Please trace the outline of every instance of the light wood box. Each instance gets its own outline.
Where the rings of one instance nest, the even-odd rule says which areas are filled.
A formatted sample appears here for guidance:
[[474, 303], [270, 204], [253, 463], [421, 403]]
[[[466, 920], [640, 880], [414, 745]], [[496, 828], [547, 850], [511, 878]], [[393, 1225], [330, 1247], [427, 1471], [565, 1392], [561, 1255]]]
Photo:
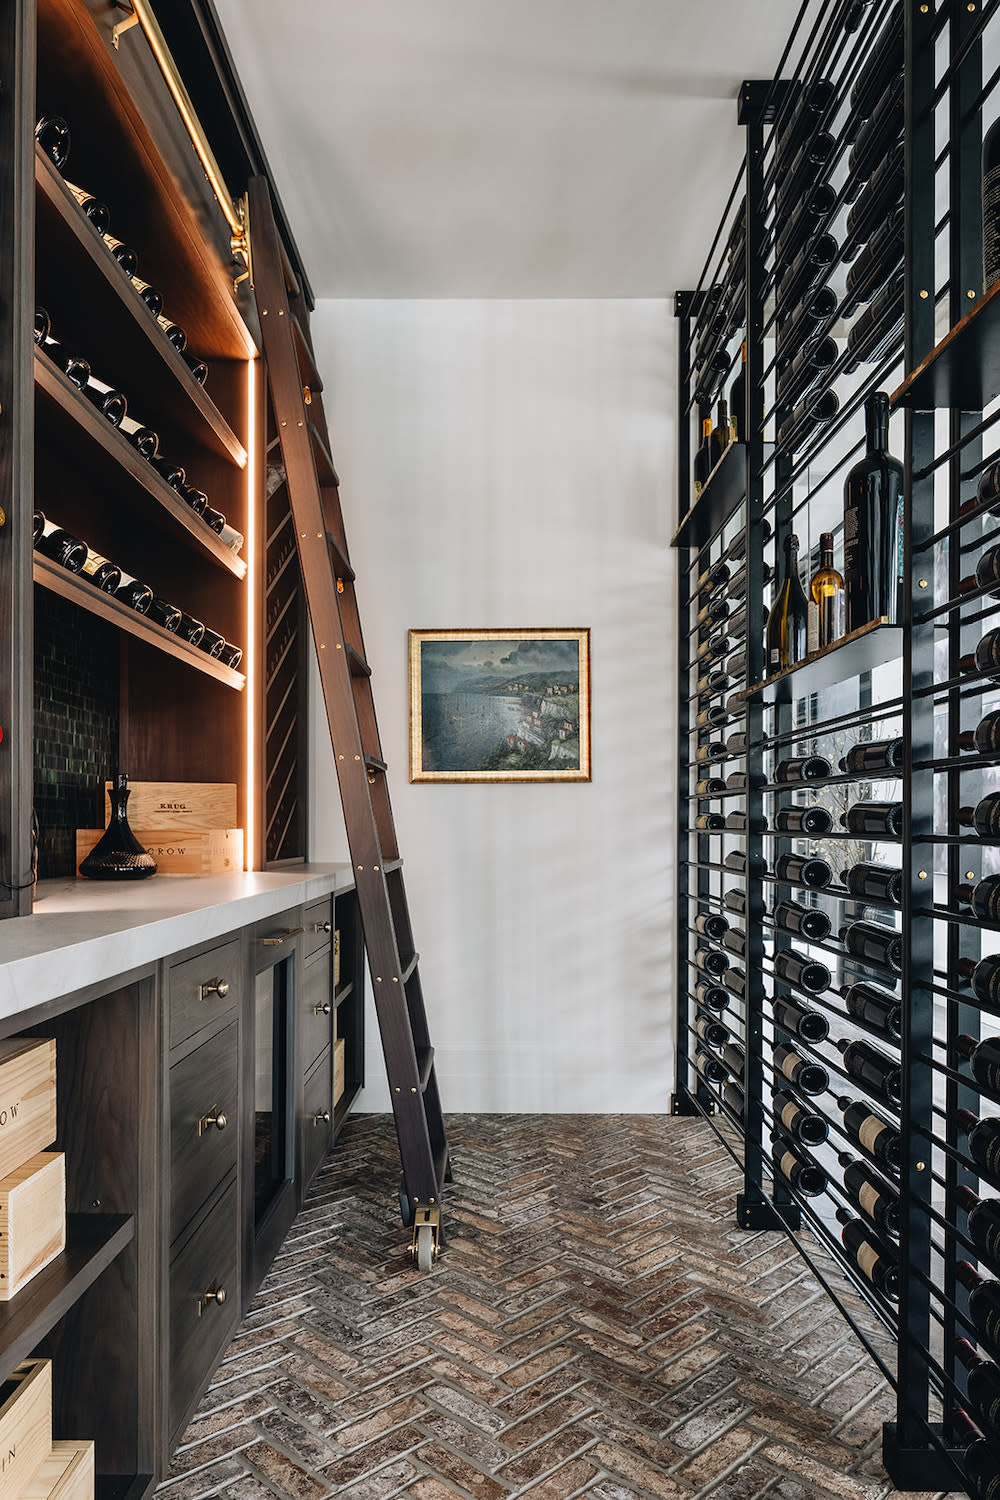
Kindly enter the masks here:
[[52, 1446], [52, 1399], [51, 1360], [26, 1360], [0, 1386], [0, 1495], [20, 1498], [26, 1485], [50, 1453]]
[[[159, 874], [198, 875], [242, 872], [244, 865], [244, 832], [238, 828], [149, 829], [132, 825], [133, 836], [156, 861]], [[104, 830], [78, 829], [76, 833], [76, 870], [103, 835]]]
[[66, 1234], [66, 1200], [65, 1155], [60, 1152], [40, 1152], [0, 1181], [0, 1302], [9, 1300], [35, 1275], [64, 1249]]
[[53, 1441], [51, 1455], [42, 1461], [41, 1465], [21, 1491], [21, 1500], [93, 1500], [95, 1493], [95, 1462], [93, 1441]]
[[56, 1081], [56, 1044], [54, 1039], [13, 1037], [0, 1042], [0, 1180], [7, 1176], [31, 1157], [51, 1145], [57, 1134]]
[[345, 1088], [345, 1056], [346, 1048], [345, 1039], [341, 1038], [334, 1043], [333, 1066], [333, 1102], [335, 1106], [343, 1095]]
[[335, 990], [340, 985], [341, 956], [341, 933], [339, 928], [334, 930], [333, 939], [333, 985]]
[[[130, 794], [127, 804], [128, 822], [133, 829], [186, 830], [222, 829], [231, 830], [237, 826], [237, 785], [224, 783], [187, 783], [129, 782]], [[110, 793], [113, 783], [105, 782], [105, 824], [111, 820]]]

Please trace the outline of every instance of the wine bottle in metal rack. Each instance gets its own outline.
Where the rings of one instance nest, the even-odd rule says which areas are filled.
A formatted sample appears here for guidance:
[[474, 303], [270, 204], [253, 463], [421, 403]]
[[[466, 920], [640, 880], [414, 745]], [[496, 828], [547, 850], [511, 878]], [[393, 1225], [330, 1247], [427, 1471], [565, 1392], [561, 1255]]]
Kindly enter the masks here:
[[738, 1080], [742, 1079], [745, 1066], [745, 1052], [742, 1046], [735, 1042], [729, 1041], [722, 1050], [722, 1060], [729, 1074]]
[[773, 966], [775, 974], [784, 981], [795, 985], [812, 994], [820, 994], [830, 987], [831, 979], [830, 971], [826, 965], [816, 960], [812, 960], [792, 949], [782, 949], [774, 955]]
[[745, 914], [746, 908], [746, 894], [743, 890], [731, 889], [725, 892], [723, 896], [723, 902], [728, 909], [739, 914]]
[[709, 938], [714, 941], [719, 941], [729, 928], [729, 922], [722, 912], [705, 912], [696, 915], [693, 925], [696, 932]]
[[976, 1331], [978, 1339], [994, 1357], [1000, 1357], [1000, 1283], [985, 1278], [967, 1261], [959, 1261], [956, 1266], [956, 1275], [959, 1282], [968, 1292], [968, 1316]]
[[838, 936], [848, 952], [864, 963], [880, 966], [899, 974], [902, 968], [902, 939], [896, 930], [871, 922], [857, 921], [840, 928]]
[[104, 242], [110, 254], [119, 266], [124, 274], [131, 280], [137, 269], [138, 260], [136, 252], [130, 247], [107, 232], [103, 236]]
[[903, 766], [904, 744], [902, 738], [897, 737], [878, 741], [862, 742], [851, 747], [839, 763], [842, 772], [854, 775], [869, 775], [876, 772], [884, 771], [893, 772], [898, 770]]
[[788, 1091], [778, 1090], [773, 1095], [773, 1112], [783, 1128], [793, 1140], [797, 1140], [808, 1146], [816, 1146], [822, 1144], [828, 1139], [829, 1127], [826, 1118], [814, 1111], [806, 1110]]
[[849, 155], [848, 165], [850, 178], [855, 182], [867, 182], [890, 145], [897, 142], [904, 128], [903, 80], [901, 70], [889, 83], [868, 119], [859, 132]]
[[701, 730], [719, 726], [727, 723], [730, 717], [724, 705], [720, 704], [715, 704], [699, 711], [696, 717], [696, 727]]
[[839, 299], [831, 287], [823, 285], [807, 293], [787, 316], [780, 316], [778, 323], [780, 339], [783, 346], [791, 348], [799, 348], [805, 343], [815, 340], [824, 327], [835, 315]]
[[125, 413], [119, 425], [119, 429], [143, 457], [150, 460], [157, 455], [158, 447], [158, 435], [154, 430], [139, 423]]
[[708, 777], [699, 780], [696, 784], [696, 795], [703, 797], [722, 795], [726, 790], [726, 781], [719, 777]]
[[828, 886], [832, 880], [832, 871], [828, 863], [819, 857], [782, 854], [774, 862], [774, 878], [780, 882], [820, 890]]
[[1000, 1093], [1000, 1037], [989, 1037], [978, 1040], [966, 1034], [961, 1034], [955, 1038], [954, 1048], [959, 1057], [969, 1061], [973, 1078], [985, 1089], [993, 1093]]
[[136, 276], [132, 276], [132, 283], [141, 299], [153, 317], [159, 317], [162, 310], [163, 299], [161, 293], [149, 283]]
[[700, 764], [726, 759], [726, 743], [721, 740], [710, 740], [697, 746], [696, 761]]
[[715, 594], [728, 584], [732, 575], [729, 567], [725, 561], [720, 561], [709, 565], [700, 575], [695, 586], [695, 592], [699, 597], [703, 595], [708, 596]]
[[765, 637], [767, 672], [770, 676], [803, 661], [807, 653], [808, 606], [798, 573], [798, 537], [793, 533], [785, 537], [785, 575], [778, 587], [775, 599], [767, 618]]
[[955, 1191], [956, 1202], [967, 1214], [968, 1233], [980, 1256], [995, 1274], [1000, 1268], [1000, 1201], [994, 1198], [984, 1199], [967, 1186], [958, 1186]]
[[727, 677], [733, 682], [742, 682], [746, 674], [746, 650], [741, 650], [728, 657], [724, 664]]
[[787, 452], [796, 447], [801, 448], [819, 427], [826, 426], [840, 411], [840, 399], [835, 391], [828, 389], [818, 394], [814, 392], [807, 395], [780, 424], [777, 434], [777, 446]]
[[895, 1106], [900, 1103], [902, 1095], [902, 1072], [899, 1062], [889, 1057], [873, 1045], [863, 1040], [849, 1040], [841, 1038], [835, 1044], [843, 1056], [843, 1066], [852, 1079], [874, 1096]]
[[697, 627], [702, 628], [715, 625], [727, 619], [730, 613], [730, 604], [727, 598], [713, 594], [699, 610], [695, 622]]
[[828, 833], [832, 827], [832, 815], [824, 808], [819, 806], [782, 808], [774, 815], [774, 829], [778, 832], [795, 835], [820, 835]]
[[840, 817], [841, 824], [849, 833], [874, 840], [901, 839], [903, 827], [903, 802], [860, 801], [850, 806]]
[[898, 143], [883, 158], [857, 196], [847, 217], [847, 234], [841, 251], [842, 261], [851, 262], [902, 199], [904, 180], [904, 149], [902, 143]]
[[984, 135], [982, 146], [982, 231], [983, 291], [987, 291], [1000, 276], [1000, 120], [995, 120]]
[[724, 1083], [728, 1075], [724, 1066], [716, 1057], [699, 1047], [696, 1051], [693, 1062], [696, 1069], [706, 1082], [713, 1084]]
[[990, 676], [995, 679], [1000, 677], [1000, 630], [991, 630], [984, 635], [977, 644], [974, 653], [966, 653], [959, 658], [958, 667], [961, 672], [969, 674], [977, 673]]
[[779, 366], [777, 381], [776, 400], [782, 406], [793, 407], [795, 402], [816, 386], [826, 371], [830, 370], [837, 360], [838, 350], [836, 342], [832, 337], [826, 336], [814, 344], [808, 344], [799, 350], [783, 369]]
[[772, 1161], [777, 1172], [803, 1197], [816, 1197], [826, 1191], [828, 1180], [825, 1170], [818, 1164], [801, 1156], [781, 1132], [773, 1132]]
[[850, 375], [863, 363], [871, 363], [878, 359], [887, 343], [902, 340], [904, 273], [901, 268], [891, 274], [887, 282], [865, 310], [856, 317], [848, 333], [847, 346], [847, 358], [842, 365], [843, 373]]
[[699, 949], [694, 953], [693, 962], [695, 967], [708, 976], [714, 978], [720, 977], [730, 965], [727, 955], [716, 949]]
[[177, 633], [181, 621], [182, 611], [178, 608], [159, 596], [155, 596], [151, 599], [147, 613], [149, 619], [160, 626], [171, 634]]
[[870, 1228], [863, 1220], [854, 1216], [846, 1208], [838, 1208], [835, 1215], [842, 1226], [841, 1238], [845, 1248], [853, 1262], [872, 1285], [885, 1297], [897, 1301], [899, 1293], [899, 1270], [898, 1263], [887, 1246], [881, 1243], [874, 1237]]
[[86, 384], [82, 387], [83, 393], [95, 408], [114, 426], [119, 427], [127, 411], [127, 401], [122, 392], [99, 380], [92, 373]]
[[50, 114], [43, 114], [36, 123], [34, 133], [35, 139], [60, 173], [67, 162], [71, 146], [71, 132], [66, 120], [61, 116]]
[[957, 737], [958, 749], [964, 751], [974, 751], [983, 755], [991, 755], [1000, 751], [1000, 711], [995, 711], [986, 715], [979, 723], [974, 731], [960, 733]]
[[139, 614], [148, 614], [153, 598], [152, 589], [131, 575], [122, 571], [115, 593], [115, 597]]
[[[955, 1340], [954, 1351], [967, 1371], [967, 1397], [974, 1419], [984, 1434], [994, 1446], [1000, 1444], [1000, 1369], [995, 1362], [980, 1356], [969, 1339], [962, 1338]], [[992, 1457], [991, 1474], [995, 1477], [998, 1472], [995, 1457]], [[986, 1446], [989, 1453], [989, 1442]]]
[[898, 1044], [902, 1030], [902, 1018], [901, 1005], [895, 996], [867, 983], [857, 983], [840, 988], [847, 1011], [857, 1021], [879, 1032], [889, 1040]]
[[[734, 536], [726, 548], [725, 556], [726, 560], [740, 560], [745, 556], [746, 546], [746, 531], [742, 527]], [[760, 539], [764, 543], [770, 540], [773, 533], [770, 522], [765, 518], [761, 523]]]
[[970, 1110], [958, 1109], [955, 1113], [955, 1120], [961, 1130], [966, 1134], [969, 1154], [972, 1159], [994, 1186], [1000, 1185], [1000, 1119], [979, 1119]]
[[[731, 580], [728, 589], [728, 596], [732, 602], [744, 598], [746, 593], [747, 581], [747, 574], [745, 567]], [[769, 563], [765, 562], [761, 564], [762, 570], [761, 576], [763, 585], [769, 583], [773, 576], [773, 571]]]
[[707, 665], [718, 660], [727, 654], [734, 644], [726, 634], [722, 633], [705, 640], [699, 645], [695, 654], [696, 662]]
[[725, 815], [713, 812], [705, 812], [697, 815], [695, 821], [695, 829], [700, 832], [718, 832], [724, 829], [726, 824]]
[[727, 830], [741, 832], [745, 832], [750, 825], [749, 814], [745, 811], [741, 809], [733, 810], [726, 814], [725, 825]]
[[996, 924], [1000, 922], [1000, 874], [986, 877], [975, 884], [961, 883], [956, 887], [956, 899], [959, 904], [969, 906], [975, 916], [984, 921]]
[[720, 1013], [729, 1008], [730, 1000], [729, 995], [725, 989], [718, 985], [703, 981], [696, 985], [694, 989], [694, 997], [699, 1005], [710, 1011]]
[[844, 1184], [848, 1196], [865, 1218], [881, 1231], [897, 1238], [900, 1226], [899, 1195], [888, 1183], [877, 1174], [868, 1163], [846, 1152], [838, 1152], [838, 1162], [844, 1170]]
[[746, 974], [741, 970], [730, 968], [722, 978], [722, 982], [730, 993], [742, 1001], [746, 1000]]
[[821, 1094], [829, 1087], [829, 1075], [826, 1069], [820, 1064], [802, 1057], [791, 1044], [780, 1044], [774, 1048], [772, 1055], [774, 1070], [805, 1095], [814, 1096]]
[[710, 670], [700, 675], [696, 683], [696, 693], [700, 698], [715, 696], [724, 691], [730, 686], [730, 680], [726, 673], [720, 670]]
[[844, 1127], [849, 1138], [877, 1163], [895, 1174], [899, 1173], [901, 1162], [901, 1139], [899, 1129], [871, 1108], [867, 1102], [854, 1100], [846, 1096], [838, 1096], [837, 1104], [844, 1117]]
[[992, 598], [1000, 598], [1000, 547], [993, 546], [981, 555], [977, 563], [975, 573], [962, 579], [958, 586], [959, 593], [970, 593], [978, 589], [986, 589]]
[[838, 194], [831, 184], [821, 182], [811, 189], [798, 205], [797, 211], [777, 225], [775, 241], [777, 262], [785, 265], [798, 244], [808, 242], [814, 238], [821, 223], [831, 215], [837, 204]]
[[833, 773], [830, 762], [824, 757], [816, 755], [809, 756], [786, 758], [778, 762], [775, 768], [774, 779], [776, 783], [789, 784], [825, 779]]
[[846, 279], [846, 294], [840, 310], [842, 317], [852, 317], [859, 307], [871, 300], [901, 264], [903, 256], [903, 208], [901, 204], [892, 210], [851, 266]]
[[977, 961], [970, 958], [961, 958], [957, 961], [958, 983], [969, 982], [977, 999], [982, 1007], [1000, 1014], [1000, 954], [988, 956]]
[[827, 937], [831, 930], [830, 918], [817, 908], [807, 907], [790, 899], [779, 903], [775, 906], [772, 915], [775, 926], [781, 930], [802, 936], [812, 941], [821, 941]]
[[34, 544], [38, 549], [70, 572], [80, 573], [87, 556], [87, 546], [84, 542], [49, 520], [44, 518], [41, 532]]
[[895, 624], [899, 617], [902, 568], [901, 510], [903, 497], [903, 471], [901, 463], [888, 453], [889, 399], [885, 392], [876, 391], [865, 401], [866, 455], [848, 471], [844, 490], [844, 571], [847, 606], [846, 628], [850, 633], [882, 617]]
[[110, 230], [111, 218], [110, 211], [107, 205], [84, 189], [73, 184], [63, 177], [64, 185], [75, 199], [84, 215], [96, 231], [101, 237]]
[[121, 580], [121, 570], [113, 563], [105, 557], [88, 547], [86, 556], [80, 569], [81, 575], [87, 578], [92, 584], [103, 592], [115, 594]]
[[744, 932], [730, 927], [721, 939], [723, 946], [729, 951], [740, 957], [745, 956], [746, 946], [746, 936]]
[[730, 1032], [722, 1023], [708, 1016], [696, 1018], [694, 1029], [699, 1038], [710, 1047], [718, 1049], [726, 1045], [730, 1038]]
[[745, 1098], [743, 1090], [738, 1083], [731, 1080], [722, 1088], [722, 1099], [725, 1104], [738, 1120], [743, 1121], [745, 1112]]
[[851, 895], [863, 900], [877, 901], [900, 905], [902, 900], [902, 871], [888, 866], [873, 862], [862, 862], [842, 871], [840, 879]]
[[798, 1037], [807, 1042], [814, 1043], [824, 1041], [829, 1033], [829, 1023], [822, 1013], [802, 1005], [791, 996], [778, 994], [770, 999], [775, 1026], [792, 1036]]

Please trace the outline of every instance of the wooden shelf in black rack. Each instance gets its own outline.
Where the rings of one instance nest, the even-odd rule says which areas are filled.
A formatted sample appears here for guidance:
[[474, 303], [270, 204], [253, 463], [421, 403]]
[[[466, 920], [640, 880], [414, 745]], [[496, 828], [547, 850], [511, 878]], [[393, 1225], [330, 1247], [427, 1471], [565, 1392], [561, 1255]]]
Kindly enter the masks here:
[[980, 411], [1000, 394], [1000, 284], [999, 280], [976, 300], [970, 312], [952, 327], [891, 395], [892, 405], [924, 412], [949, 407], [969, 412]]

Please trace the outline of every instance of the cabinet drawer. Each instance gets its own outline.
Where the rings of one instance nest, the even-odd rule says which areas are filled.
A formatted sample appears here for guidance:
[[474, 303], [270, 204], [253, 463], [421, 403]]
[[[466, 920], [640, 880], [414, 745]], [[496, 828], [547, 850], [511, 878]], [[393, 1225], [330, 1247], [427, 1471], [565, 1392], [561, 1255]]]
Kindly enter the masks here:
[[238, 1026], [235, 1021], [169, 1069], [169, 1101], [171, 1137], [170, 1242], [174, 1241], [197, 1210], [205, 1203], [237, 1161], [238, 1129]]
[[330, 946], [332, 940], [333, 924], [333, 915], [332, 900], [329, 896], [305, 906], [303, 916], [304, 931], [302, 952], [305, 959]]
[[303, 1191], [319, 1167], [328, 1150], [332, 1129], [333, 1103], [332, 1047], [326, 1051], [307, 1076], [303, 1088], [302, 1108], [299, 1123], [299, 1155], [301, 1175], [300, 1187]]
[[236, 1182], [232, 1183], [176, 1256], [170, 1268], [169, 1439], [172, 1446], [184, 1421], [199, 1397], [203, 1383], [233, 1333], [239, 1318], [238, 1247], [239, 1216]]
[[241, 944], [238, 938], [228, 943], [171, 967], [169, 979], [169, 1046], [173, 1048], [195, 1032], [238, 1005], [242, 967]]
[[299, 1040], [300, 1073], [307, 1074], [325, 1048], [330, 1045], [333, 1035], [334, 1011], [329, 953], [318, 957], [304, 969], [298, 993], [298, 1009], [297, 1024]]

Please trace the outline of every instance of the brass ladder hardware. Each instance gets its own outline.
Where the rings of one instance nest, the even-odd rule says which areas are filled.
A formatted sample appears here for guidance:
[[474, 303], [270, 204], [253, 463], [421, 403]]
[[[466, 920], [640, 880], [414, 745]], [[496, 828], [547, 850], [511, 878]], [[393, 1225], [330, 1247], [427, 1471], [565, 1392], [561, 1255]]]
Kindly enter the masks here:
[[200, 999], [205, 1000], [215, 993], [224, 1000], [228, 995], [230, 986], [229, 981], [223, 978], [217, 978], [204, 982], [200, 987]]
[[214, 1284], [200, 1295], [197, 1302], [198, 1316], [201, 1317], [211, 1304], [221, 1306], [226, 1303], [228, 1296], [227, 1288]]
[[199, 1119], [198, 1126], [198, 1136], [204, 1135], [213, 1125], [219, 1131], [226, 1130], [228, 1123], [228, 1116], [223, 1112], [218, 1110], [213, 1114], [207, 1114]]
[[278, 947], [305, 931], [301, 926], [293, 929], [289, 929], [283, 934], [260, 939], [261, 945], [269, 947]]

